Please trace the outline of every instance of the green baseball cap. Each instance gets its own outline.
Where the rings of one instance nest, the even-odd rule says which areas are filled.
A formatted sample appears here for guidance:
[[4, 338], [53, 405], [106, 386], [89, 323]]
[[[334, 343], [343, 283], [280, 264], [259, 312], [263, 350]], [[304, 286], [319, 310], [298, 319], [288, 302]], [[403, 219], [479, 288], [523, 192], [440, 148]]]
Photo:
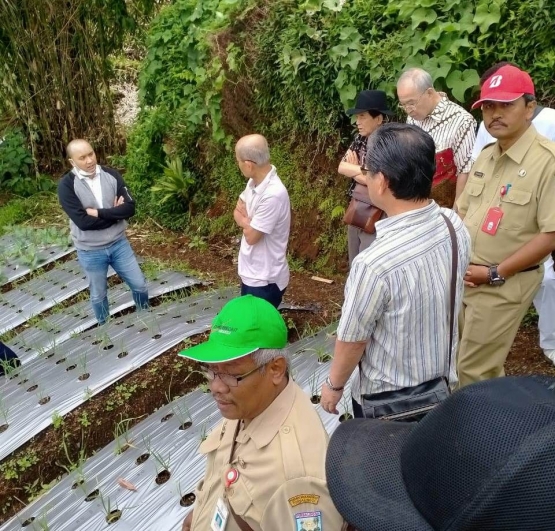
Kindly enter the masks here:
[[276, 349], [285, 347], [287, 340], [287, 328], [281, 315], [275, 307], [265, 300], [251, 295], [246, 295], [234, 299], [228, 302], [214, 319], [208, 341], [180, 352], [179, 355], [202, 363], [218, 363], [230, 361], [240, 358], [263, 348]]

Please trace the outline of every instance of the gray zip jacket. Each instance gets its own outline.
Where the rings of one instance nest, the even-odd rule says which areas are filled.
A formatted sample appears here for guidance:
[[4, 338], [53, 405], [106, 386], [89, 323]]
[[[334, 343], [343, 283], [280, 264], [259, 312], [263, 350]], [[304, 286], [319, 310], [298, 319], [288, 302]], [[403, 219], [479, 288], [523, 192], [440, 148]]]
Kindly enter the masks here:
[[[70, 231], [73, 242], [76, 248], [82, 250], [96, 250], [105, 248], [124, 237], [128, 219], [135, 214], [135, 204], [120, 173], [112, 168], [100, 166], [100, 174], [103, 205], [113, 205], [116, 198], [124, 196], [124, 203], [120, 206], [108, 208], [101, 208], [89, 186], [85, 181], [79, 178], [72, 169], [61, 178], [58, 187], [58, 198], [63, 209], [70, 218]], [[86, 208], [94, 208], [98, 210], [98, 217], [87, 215]]]

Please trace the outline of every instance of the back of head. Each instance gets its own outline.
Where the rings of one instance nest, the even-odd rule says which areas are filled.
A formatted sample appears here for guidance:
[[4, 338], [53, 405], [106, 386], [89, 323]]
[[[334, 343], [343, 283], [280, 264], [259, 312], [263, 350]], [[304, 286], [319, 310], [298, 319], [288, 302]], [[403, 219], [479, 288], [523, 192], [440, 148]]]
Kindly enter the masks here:
[[433, 178], [435, 171], [435, 145], [432, 137], [417, 126], [403, 123], [388, 123], [377, 129], [368, 139], [365, 165], [372, 174], [381, 172], [387, 180], [390, 191], [396, 199], [414, 201], [424, 200], [430, 197]]
[[270, 160], [270, 156], [268, 144], [266, 138], [259, 134], [252, 134], [240, 138], [236, 145], [235, 152], [239, 160], [244, 161], [249, 161], [255, 163], [256, 165], [263, 166], [269, 164]]

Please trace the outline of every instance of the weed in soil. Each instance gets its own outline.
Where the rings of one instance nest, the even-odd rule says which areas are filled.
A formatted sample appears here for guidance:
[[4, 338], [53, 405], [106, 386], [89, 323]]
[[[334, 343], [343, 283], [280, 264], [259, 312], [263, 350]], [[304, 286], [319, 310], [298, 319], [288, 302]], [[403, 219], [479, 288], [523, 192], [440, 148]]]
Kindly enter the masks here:
[[194, 493], [190, 493], [181, 497], [180, 501], [180, 505], [183, 507], [188, 507], [192, 505], [195, 501], [196, 497]]

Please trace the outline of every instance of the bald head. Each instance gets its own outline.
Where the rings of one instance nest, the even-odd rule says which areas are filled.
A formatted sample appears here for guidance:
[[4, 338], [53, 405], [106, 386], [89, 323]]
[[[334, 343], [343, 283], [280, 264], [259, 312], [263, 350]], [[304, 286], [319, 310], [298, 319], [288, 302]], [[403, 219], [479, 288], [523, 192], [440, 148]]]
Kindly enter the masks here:
[[94, 150], [90, 143], [83, 139], [74, 139], [66, 146], [66, 152], [69, 160], [74, 167], [88, 174], [94, 174], [96, 169], [97, 161]]
[[242, 137], [236, 144], [235, 151], [238, 161], [250, 161], [260, 166], [264, 166], [269, 164], [270, 158], [268, 143], [264, 136], [257, 134], [253, 134]]

